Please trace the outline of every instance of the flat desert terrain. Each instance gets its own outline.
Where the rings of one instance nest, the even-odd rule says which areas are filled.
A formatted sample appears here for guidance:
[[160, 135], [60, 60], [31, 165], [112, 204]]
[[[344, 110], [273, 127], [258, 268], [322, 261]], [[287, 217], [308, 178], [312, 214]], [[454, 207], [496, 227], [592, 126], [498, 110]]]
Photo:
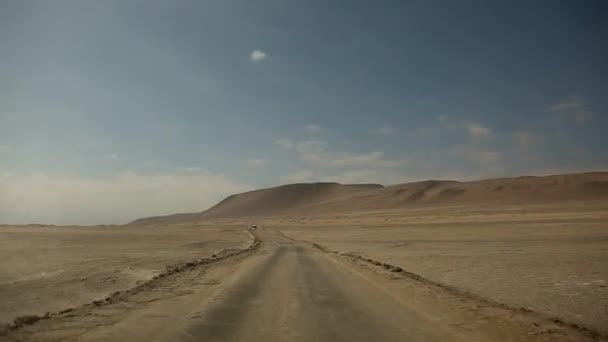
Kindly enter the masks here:
[[237, 249], [247, 245], [251, 240], [243, 230], [231, 226], [216, 227], [185, 226], [165, 227], [127, 227], [123, 226], [103, 227], [1, 226], [0, 234], [0, 323], [7, 324], [16, 317], [31, 314], [41, 315], [73, 307], [101, 299], [114, 292], [130, 289], [140, 282], [146, 281], [163, 271], [169, 266], [210, 256], [225, 249]]
[[359, 255], [395, 265], [435, 282], [454, 287], [515, 308], [524, 308], [593, 328], [608, 335], [608, 211], [566, 213], [564, 208], [553, 213], [518, 215], [481, 215], [461, 216], [451, 220], [431, 215], [418, 214], [417, 218], [399, 223], [392, 222], [395, 217], [388, 214], [383, 218], [379, 214], [375, 223], [369, 220], [365, 223], [313, 220], [305, 220], [298, 224], [281, 224], [278, 229], [296, 239], [314, 242], [336, 251]]
[[[472, 182], [428, 181], [385, 187], [377, 184], [343, 185], [332, 183], [294, 184], [233, 195], [204, 212], [138, 219], [124, 226], [75, 227], [31, 226], [0, 226], [0, 322], [7, 325], [0, 330], [1, 341], [341, 341], [608, 341], [608, 172], [540, 177], [523, 177]], [[252, 222], [260, 227], [254, 231], [246, 231]]]

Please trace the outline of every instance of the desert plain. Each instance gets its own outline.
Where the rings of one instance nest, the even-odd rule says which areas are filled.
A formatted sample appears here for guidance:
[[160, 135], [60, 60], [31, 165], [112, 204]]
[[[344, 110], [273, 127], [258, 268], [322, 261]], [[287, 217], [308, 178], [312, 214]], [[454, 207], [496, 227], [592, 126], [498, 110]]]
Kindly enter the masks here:
[[[376, 185], [296, 184], [235, 195], [204, 212], [148, 218], [117, 226], [65, 227], [41, 225], [0, 226], [0, 323], [4, 325], [0, 340], [14, 341], [89, 340], [229, 340], [364, 340], [378, 335], [380, 340], [451, 340], [474, 341], [494, 340], [567, 341], [604, 340], [608, 334], [608, 172], [465, 182], [420, 182], [388, 187]], [[256, 232], [247, 230], [254, 223], [258, 225]]]

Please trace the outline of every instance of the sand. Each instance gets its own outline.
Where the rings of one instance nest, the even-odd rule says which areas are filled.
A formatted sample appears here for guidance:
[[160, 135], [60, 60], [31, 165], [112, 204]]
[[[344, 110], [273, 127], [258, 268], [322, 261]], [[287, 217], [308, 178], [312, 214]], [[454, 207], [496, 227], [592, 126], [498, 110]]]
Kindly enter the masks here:
[[[332, 183], [296, 184], [233, 195], [204, 212], [139, 219], [130, 225], [109, 227], [0, 226], [0, 323], [9, 323], [14, 317], [31, 314], [39, 315], [81, 305], [133, 287], [154, 277], [168, 266], [210, 256], [222, 250], [243, 248], [252, 242], [244, 228], [256, 222], [267, 243], [251, 262], [245, 254], [240, 260], [217, 269], [210, 266], [188, 276], [188, 287], [173, 278], [170, 286], [157, 288], [165, 292], [159, 305], [171, 305], [172, 314], [188, 317], [188, 313], [170, 302], [175, 289], [181, 289], [179, 296], [193, 295], [197, 298], [217, 298], [206, 287], [216, 288], [219, 292], [242, 287], [256, 306], [259, 294], [270, 295], [276, 289], [286, 300], [303, 294], [290, 292], [293, 288], [311, 291], [311, 299], [316, 301], [314, 271], [303, 278], [292, 279], [288, 275], [295, 268], [314, 268], [331, 270], [336, 264], [325, 256], [308, 250], [308, 242], [314, 242], [330, 250], [354, 254], [390, 264], [444, 286], [469, 293], [499, 307], [525, 308], [549, 320], [553, 318], [608, 335], [608, 172], [540, 177], [522, 177], [471, 182], [427, 181], [386, 187], [378, 185], [343, 185]], [[354, 308], [357, 296], [346, 296], [360, 286], [367, 288], [363, 293], [372, 293], [373, 278], [391, 289], [391, 282], [373, 275], [375, 270], [362, 271], [362, 265], [344, 265], [344, 274], [369, 273], [365, 284], [339, 285], [334, 275], [319, 284], [328, 291], [348, 297]], [[440, 292], [427, 306], [401, 291], [425, 294], [427, 284], [414, 282], [402, 288], [395, 285], [392, 295], [402, 299], [405, 307], [412, 306], [429, 314], [443, 311]], [[510, 326], [519, 318], [507, 312], [489, 314], [495, 323]], [[452, 319], [467, 310], [468, 298], [457, 299], [445, 309], [454, 309]], [[275, 289], [266, 292], [263, 274], [277, 272]], [[45, 323], [49, 331], [67, 324], [58, 316]], [[249, 276], [244, 268], [247, 263], [259, 264], [260, 271]], [[469, 332], [471, 322], [452, 322], [454, 326]], [[119, 302], [116, 309], [129, 317], [135, 317]], [[275, 324], [272, 308], [263, 307], [269, 313], [268, 324]], [[256, 321], [233, 322], [241, 328]], [[506, 329], [486, 326], [492, 334]], [[146, 336], [158, 322], [152, 322], [142, 336]], [[269, 260], [288, 260], [292, 267]], [[223, 274], [213, 279], [207, 278], [213, 271]], [[305, 314], [312, 320], [318, 307]], [[157, 286], [151, 286], [148, 295], [154, 297]], [[184, 298], [184, 305], [194, 311], [194, 306]], [[87, 324], [75, 317], [77, 327]], [[241, 316], [252, 308], [239, 308]], [[550, 326], [548, 338], [557, 332]], [[344, 326], [349, 325], [348, 317], [344, 315]], [[258, 282], [245, 281], [250, 276]], [[432, 328], [432, 321], [423, 323]]]
[[596, 172], [536, 177], [521, 177], [494, 179], [466, 182], [434, 180], [386, 186], [375, 184], [345, 185], [334, 183], [316, 183], [290, 184], [277, 187], [252, 191], [230, 196], [207, 210], [197, 213], [177, 214], [166, 216], [144, 218], [133, 221], [132, 224], [171, 224], [183, 222], [205, 222], [230, 219], [288, 218], [306, 216], [345, 215], [351, 216], [355, 212], [363, 213], [365, 217], [376, 211], [396, 211], [401, 215], [411, 212], [432, 210], [437, 208], [448, 213], [470, 210], [477, 210], [481, 207], [498, 207], [502, 210], [514, 207], [534, 207], [546, 205], [554, 206], [585, 207], [590, 206], [608, 208], [608, 172]]
[[9, 323], [14, 317], [31, 314], [42, 315], [46, 312], [54, 312], [104, 298], [111, 293], [131, 288], [139, 282], [147, 280], [164, 270], [166, 266], [206, 257], [225, 249], [241, 248], [250, 241], [242, 227], [223, 226], [219, 227], [189, 226], [155, 227], [77, 227], [1, 226], [0, 234], [0, 323]]
[[[0, 332], [0, 340], [25, 342], [78, 341], [178, 341], [183, 342], [206, 341], [410, 341], [447, 341], [476, 342], [499, 341], [560, 342], [595, 342], [608, 340], [588, 330], [531, 312], [506, 308], [419, 279], [397, 267], [373, 263], [368, 260], [329, 251], [324, 247], [290, 238], [279, 230], [267, 226], [256, 231], [257, 239], [247, 248], [166, 273], [132, 289], [66, 312], [55, 313], [29, 324]], [[37, 317], [21, 317], [22, 323], [30, 323]]]
[[[567, 213], [554, 207], [552, 212], [515, 216], [508, 214], [459, 216], [455, 219], [419, 214], [413, 219], [402, 218], [398, 224], [386, 221], [378, 213], [376, 223], [369, 219], [363, 223], [357, 218], [330, 219], [326, 224], [320, 219], [310, 219], [296, 223], [278, 223], [279, 229], [290, 237], [315, 242], [338, 251], [353, 253], [392, 264], [436, 282], [454, 287], [515, 308], [525, 308], [608, 333], [608, 211]], [[398, 219], [388, 214], [384, 218]]]

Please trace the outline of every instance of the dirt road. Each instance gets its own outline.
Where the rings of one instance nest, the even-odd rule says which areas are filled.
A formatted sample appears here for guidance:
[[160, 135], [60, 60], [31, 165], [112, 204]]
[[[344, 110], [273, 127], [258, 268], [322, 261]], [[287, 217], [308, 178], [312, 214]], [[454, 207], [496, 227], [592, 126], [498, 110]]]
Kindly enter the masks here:
[[602, 340], [589, 332], [548, 320], [532, 313], [514, 311], [468, 297], [412, 278], [400, 272], [391, 272], [364, 262], [324, 251], [307, 243], [290, 239], [279, 232], [270, 230], [258, 232], [263, 242], [261, 247], [212, 264], [196, 266], [155, 280], [138, 290], [119, 295], [110, 300], [78, 308], [12, 331], [0, 338], [9, 341], [313, 341], [571, 341]]

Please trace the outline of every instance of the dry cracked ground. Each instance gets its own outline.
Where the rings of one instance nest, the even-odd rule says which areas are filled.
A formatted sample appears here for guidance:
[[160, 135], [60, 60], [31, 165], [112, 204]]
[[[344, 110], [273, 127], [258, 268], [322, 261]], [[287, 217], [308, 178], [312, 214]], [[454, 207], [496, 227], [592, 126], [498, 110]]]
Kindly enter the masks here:
[[[66, 228], [50, 227], [0, 227], [0, 248], [3, 258], [0, 262], [0, 316], [5, 323], [18, 316], [22, 317], [1, 332], [0, 341], [465, 341], [605, 341], [606, 313], [607, 246], [606, 217], [600, 216], [527, 218], [506, 225], [481, 219], [445, 224], [439, 219], [407, 224], [382, 219], [383, 224], [346, 221], [266, 222], [257, 232], [257, 241], [240, 224], [199, 226]], [[563, 294], [579, 291], [567, 301]]]

